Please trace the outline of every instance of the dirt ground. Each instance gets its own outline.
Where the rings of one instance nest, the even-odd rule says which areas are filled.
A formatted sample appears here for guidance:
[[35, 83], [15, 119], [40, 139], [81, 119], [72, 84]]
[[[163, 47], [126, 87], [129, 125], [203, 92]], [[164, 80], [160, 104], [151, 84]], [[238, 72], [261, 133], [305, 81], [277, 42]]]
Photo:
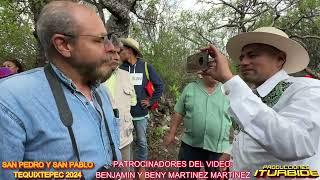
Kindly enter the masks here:
[[[155, 112], [150, 113], [150, 118], [148, 122], [147, 135], [148, 142], [149, 148], [149, 160], [153, 160], [157, 161], [164, 160], [177, 160], [181, 141], [182, 130], [181, 125], [178, 130], [175, 143], [169, 146], [165, 146], [163, 142], [166, 134], [169, 128], [173, 106], [169, 101], [168, 103], [162, 103], [162, 108]], [[146, 169], [149, 171], [177, 171], [179, 168], [169, 167], [163, 168], [152, 168]], [[134, 144], [133, 149], [134, 151]]]
[[[175, 143], [169, 146], [165, 146], [163, 142], [166, 132], [161, 133], [157, 133], [158, 129], [162, 127], [153, 127], [149, 125], [148, 129], [147, 130], [147, 134], [149, 150], [149, 159], [150, 161], [177, 160], [178, 158], [179, 149], [181, 141], [177, 139], [179, 138], [177, 137]], [[177, 171], [177, 168], [151, 168], [150, 171]], [[134, 152], [135, 147], [134, 142], [132, 148]], [[178, 136], [182, 136], [180, 131], [176, 134], [180, 134]]]

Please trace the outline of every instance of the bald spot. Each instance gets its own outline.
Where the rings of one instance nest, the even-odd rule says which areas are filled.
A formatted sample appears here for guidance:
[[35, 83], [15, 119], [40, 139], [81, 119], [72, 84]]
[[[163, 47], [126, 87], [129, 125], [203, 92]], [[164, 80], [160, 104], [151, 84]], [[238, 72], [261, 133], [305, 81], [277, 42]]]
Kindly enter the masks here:
[[93, 9], [86, 6], [85, 5], [70, 1], [53, 1], [51, 2], [45, 6], [43, 11], [50, 12], [57, 11], [63, 13], [69, 14], [71, 18], [72, 18], [75, 25], [74, 27], [78, 32], [80, 34], [85, 34], [87, 30], [88, 32], [86, 33], [93, 34], [99, 30], [104, 29], [104, 32], [99, 32], [95, 34], [97, 34], [106, 33], [104, 25], [101, 19], [96, 13]]

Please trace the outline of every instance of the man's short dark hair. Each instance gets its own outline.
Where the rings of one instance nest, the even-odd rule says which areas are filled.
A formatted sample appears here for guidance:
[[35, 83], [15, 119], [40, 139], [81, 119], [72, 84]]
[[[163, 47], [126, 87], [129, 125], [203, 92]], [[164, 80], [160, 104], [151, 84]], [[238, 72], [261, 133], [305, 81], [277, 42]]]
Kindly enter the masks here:
[[136, 57], [138, 57], [139, 53], [134, 49], [129, 46], [125, 45], [124, 46], [124, 47], [129, 48], [131, 49]]

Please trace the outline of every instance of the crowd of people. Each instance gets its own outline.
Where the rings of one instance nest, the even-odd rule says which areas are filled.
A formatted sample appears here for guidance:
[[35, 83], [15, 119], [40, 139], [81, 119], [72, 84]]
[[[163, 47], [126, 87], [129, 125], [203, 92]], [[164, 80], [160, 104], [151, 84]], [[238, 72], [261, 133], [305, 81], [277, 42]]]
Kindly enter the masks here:
[[[83, 170], [84, 179], [94, 179], [96, 171], [111, 171], [112, 161], [123, 160], [128, 161], [132, 160], [143, 161], [148, 160], [147, 129], [150, 109], [154, 108], [163, 93], [164, 85], [155, 68], [144, 60], [139, 44], [134, 38], [115, 38], [109, 34], [100, 18], [95, 11], [84, 5], [68, 1], [53, 1], [46, 5], [39, 16], [36, 28], [37, 35], [49, 62], [46, 66], [25, 71], [20, 61], [15, 59], [5, 59], [0, 70], [0, 137], [0, 161], [79, 161], [94, 162], [94, 169]], [[176, 160], [187, 161], [207, 161], [230, 160], [234, 163], [229, 171], [247, 171], [252, 173], [266, 165], [306, 165], [320, 173], [320, 93], [320, 81], [312, 78], [294, 77], [287, 75], [303, 70], [309, 64], [309, 55], [303, 46], [292, 40], [282, 31], [273, 27], [261, 27], [252, 32], [242, 33], [231, 38], [225, 46], [230, 58], [239, 64], [239, 75], [235, 75], [230, 71], [228, 59], [213, 44], [200, 50], [208, 52], [213, 59], [204, 70], [198, 72], [198, 79], [185, 87], [175, 105], [171, 120], [170, 129], [164, 139], [165, 146], [171, 146], [175, 140], [179, 126], [183, 123], [183, 133], [179, 154]], [[0, 179], [14, 179], [14, 169], [0, 169]], [[178, 172], [199, 172], [200, 167], [180, 167]], [[120, 170], [127, 171], [135, 171], [143, 174], [147, 170], [142, 167], [132, 169], [128, 167]], [[205, 166], [205, 171], [214, 172], [227, 170]], [[151, 96], [148, 88], [150, 84], [152, 91]]]

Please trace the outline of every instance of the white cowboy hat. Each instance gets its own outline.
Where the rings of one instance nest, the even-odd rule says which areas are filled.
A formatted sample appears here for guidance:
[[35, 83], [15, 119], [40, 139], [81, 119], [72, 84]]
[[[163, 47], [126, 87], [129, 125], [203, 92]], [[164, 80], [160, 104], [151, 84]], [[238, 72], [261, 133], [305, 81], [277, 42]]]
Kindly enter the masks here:
[[306, 68], [309, 63], [309, 56], [305, 48], [295, 41], [290, 39], [287, 34], [280, 30], [276, 28], [272, 27], [261, 27], [252, 32], [248, 32], [237, 35], [231, 38], [228, 42], [226, 46], [227, 51], [232, 60], [237, 60], [238, 62], [242, 49], [246, 45], [256, 43], [260, 43], [269, 45], [274, 47], [286, 53], [286, 61], [283, 68], [288, 74], [297, 72], [302, 70]]
[[131, 38], [120, 38], [121, 41], [124, 46], [127, 46], [131, 48], [137, 52], [139, 54], [137, 55], [141, 57], [142, 55], [139, 44], [137, 41]]

